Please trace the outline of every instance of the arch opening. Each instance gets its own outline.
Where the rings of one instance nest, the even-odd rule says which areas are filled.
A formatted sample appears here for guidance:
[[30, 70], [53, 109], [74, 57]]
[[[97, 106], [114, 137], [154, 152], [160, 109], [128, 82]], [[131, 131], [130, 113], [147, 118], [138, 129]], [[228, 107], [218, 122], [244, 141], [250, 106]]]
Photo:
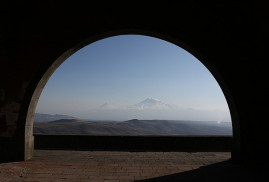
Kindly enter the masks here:
[[[33, 140], [31, 137], [33, 136], [33, 128], [34, 116], [36, 111], [36, 107], [38, 103], [39, 98], [46, 84], [51, 77], [52, 75], [59, 66], [66, 60], [72, 57], [72, 55], [75, 55], [75, 52], [78, 52], [86, 47], [84, 46], [88, 44], [90, 45], [98, 42], [100, 41], [94, 42], [95, 39], [91, 39], [84, 42], [67, 51], [53, 63], [45, 73], [41, 80], [39, 82], [34, 92], [28, 111], [27, 116], [25, 133], [26, 149], [27, 150], [33, 146], [30, 145]], [[168, 41], [169, 39], [165, 38], [161, 36], [154, 36], [150, 35], [150, 37], [154, 39], [158, 39], [162, 41], [165, 40], [172, 44], [180, 49], [180, 47], [182, 47], [186, 50], [181, 49], [184, 51], [187, 50], [187, 51], [192, 53], [195, 51], [189, 51], [189, 50], [188, 46], [185, 46], [181, 44], [179, 44], [175, 41]], [[167, 104], [162, 106], [172, 107], [173, 106], [166, 103], [167, 102], [164, 103], [159, 100], [153, 98], [152, 99], [150, 95], [149, 98], [145, 98], [145, 100], [140, 103], [144, 102], [147, 104], [146, 102], [152, 103], [151, 102], [162, 104]], [[111, 104], [111, 105], [107, 103], [98, 103], [100, 107], [101, 106], [106, 107], [115, 111], [115, 107], [119, 107]], [[208, 68], [211, 72], [208, 72], [213, 75], [212, 78], [215, 78], [213, 77], [214, 75], [216, 79], [215, 81], [219, 79], [217, 78], [216, 78], [215, 74], [211, 70], [212, 68], [199, 59], [196, 60], [201, 64], [203, 63], [205, 65], [204, 68]], [[104, 36], [100, 39], [100, 37], [97, 38], [97, 40], [104, 40], [109, 37], [126, 36], [130, 36], [128, 35], [124, 35], [120, 34], [115, 36], [108, 35], [110, 36]], [[136, 36], [149, 36], [146, 34], [141, 34], [141, 33]], [[134, 122], [137, 117], [129, 117], [130, 120], [134, 119]], [[185, 118], [182, 120], [194, 120], [196, 119]], [[123, 112], [122, 111], [121, 109], [120, 112], [116, 112], [115, 116], [116, 115], [120, 115], [118, 114]], [[106, 120], [109, 118], [101, 118], [103, 119], [98, 118], [101, 120]], [[220, 84], [220, 85], [221, 88], [226, 85]], [[156, 115], [160, 112], [152, 112]], [[230, 117], [230, 112], [228, 107], [227, 105], [228, 111]], [[149, 116], [148, 120], [153, 120]], [[220, 124], [221, 120], [218, 120], [218, 124]], [[123, 119], [122, 117], [122, 120], [128, 120], [128, 118]], [[107, 115], [111, 114], [110, 110]], [[104, 111], [102, 111], [102, 113], [104, 117]], [[144, 105], [142, 105], [142, 107], [147, 107]], [[226, 90], [224, 89], [224, 95], [225, 93]], [[170, 100], [174, 100], [171, 97]], [[82, 118], [86, 120], [86, 117]], [[171, 120], [175, 120], [173, 117]], [[224, 99], [226, 97], [223, 95]], [[138, 112], [134, 113], [132, 114], [138, 114], [136, 113]], [[231, 119], [229, 117], [230, 121], [231, 123]], [[223, 89], [220, 89], [221, 92]], [[218, 83], [222, 83], [222, 80], [221, 82]], [[136, 104], [138, 105], [141, 103]], [[150, 114], [153, 115], [154, 117], [154, 114]], [[116, 119], [111, 119], [113, 120], [117, 119], [115, 118]], [[217, 77], [219, 77], [218, 74]], [[192, 56], [194, 55], [193, 53]], [[197, 56], [200, 57], [202, 56]], [[178, 112], [180, 111], [175, 111]], [[171, 111], [170, 114], [171, 116]]]

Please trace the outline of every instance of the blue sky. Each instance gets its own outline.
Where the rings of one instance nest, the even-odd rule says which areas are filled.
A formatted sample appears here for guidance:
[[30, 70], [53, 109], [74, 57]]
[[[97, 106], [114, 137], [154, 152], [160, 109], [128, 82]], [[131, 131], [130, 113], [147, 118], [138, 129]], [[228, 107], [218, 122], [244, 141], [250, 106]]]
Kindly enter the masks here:
[[[226, 112], [226, 118], [229, 118], [229, 110], [222, 91], [214, 78], [205, 66], [192, 55], [183, 49], [171, 43], [160, 39], [147, 36], [137, 35], [122, 35], [106, 38], [87, 45], [68, 58], [54, 73], [46, 85], [40, 97], [36, 111], [40, 113], [55, 114], [66, 114], [84, 118], [94, 118], [89, 111], [97, 108], [104, 103], [108, 103], [118, 106], [126, 106], [136, 104], [149, 97], [158, 99], [165, 103], [179, 106], [181, 108], [190, 108], [200, 110], [215, 110]], [[105, 112], [99, 111], [100, 115], [105, 115]]]

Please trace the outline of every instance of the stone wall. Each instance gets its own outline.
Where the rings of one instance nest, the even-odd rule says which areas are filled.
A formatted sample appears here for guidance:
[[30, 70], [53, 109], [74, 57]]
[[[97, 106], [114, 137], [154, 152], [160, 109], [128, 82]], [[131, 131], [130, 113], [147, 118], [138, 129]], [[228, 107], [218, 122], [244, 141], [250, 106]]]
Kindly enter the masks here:
[[231, 148], [232, 136], [166, 136], [103, 136], [81, 135], [47, 135], [35, 134], [35, 149], [49, 149], [72, 150], [100, 150], [115, 151], [113, 150], [122, 151], [181, 151], [196, 152], [207, 151], [214, 152], [230, 152]]
[[148, 6], [144, 4], [107, 4], [97, 5], [74, 3], [25, 2], [17, 3], [10, 2], [1, 4], [0, 15], [0, 130], [0, 157], [9, 160], [23, 160], [29, 158], [33, 149], [32, 127], [33, 123], [32, 118], [38, 98], [46, 82], [55, 69], [71, 54], [80, 48], [96, 40], [114, 35], [127, 34], [142, 34], [164, 39], [180, 46], [196, 56], [211, 72], [222, 88], [230, 108], [233, 125], [233, 137], [232, 158], [247, 162], [263, 162], [269, 159], [265, 145], [269, 137], [267, 124], [268, 112], [268, 77], [267, 73], [269, 22], [267, 5], [256, 3], [227, 3], [222, 1], [214, 3], [194, 2], [173, 4], [156, 2]]

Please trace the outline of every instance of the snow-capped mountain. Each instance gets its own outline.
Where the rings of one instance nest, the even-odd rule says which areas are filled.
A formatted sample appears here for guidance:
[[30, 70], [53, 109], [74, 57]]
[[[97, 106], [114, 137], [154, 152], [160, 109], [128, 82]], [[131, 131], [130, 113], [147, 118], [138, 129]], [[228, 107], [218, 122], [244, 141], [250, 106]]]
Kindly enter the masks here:
[[170, 110], [177, 109], [177, 107], [176, 106], [164, 103], [157, 99], [152, 98], [148, 98], [144, 100], [139, 103], [136, 104], [130, 107], [133, 109], [144, 110], [148, 109], [153, 110]]
[[165, 103], [157, 99], [152, 98], [148, 98], [136, 104], [126, 105], [115, 105], [108, 103], [103, 104], [88, 110], [84, 112], [83, 111], [78, 114], [81, 118], [89, 118], [92, 120], [103, 120], [124, 121], [128, 120], [132, 118], [141, 119], [145, 119], [150, 120], [154, 119], [175, 120], [187, 120], [210, 121], [221, 121], [225, 120], [230, 121], [230, 116], [229, 111], [198, 109], [189, 108], [189, 109], [185, 108], [181, 106], [173, 105]]

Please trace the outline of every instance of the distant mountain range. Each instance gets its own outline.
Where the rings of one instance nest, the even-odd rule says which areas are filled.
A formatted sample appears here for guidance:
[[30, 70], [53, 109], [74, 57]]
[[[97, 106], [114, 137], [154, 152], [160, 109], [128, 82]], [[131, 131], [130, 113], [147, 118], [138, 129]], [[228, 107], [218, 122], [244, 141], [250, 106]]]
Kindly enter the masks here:
[[76, 118], [72, 116], [55, 114], [55, 115], [36, 113], [34, 118], [35, 122], [46, 122], [58, 120], [63, 119], [73, 119], [101, 121], [108, 120], [121, 121], [125, 121], [131, 118], [136, 118], [142, 120], [150, 120], [154, 119], [161, 120], [195, 120], [210, 121], [227, 122], [231, 121], [229, 110], [223, 110], [217, 109], [207, 110], [188, 108], [183, 108], [179, 106], [168, 104], [163, 102], [158, 99], [152, 98], [146, 98], [140, 102], [130, 105], [120, 106], [116, 105], [106, 102], [99, 106], [93, 107], [89, 109], [76, 111], [75, 109], [70, 115], [75, 115], [81, 118]]
[[186, 121], [164, 120], [139, 120], [135, 119], [122, 122], [94, 121], [84, 121], [76, 119], [62, 119], [44, 123], [40, 122], [34, 123], [34, 134], [75, 134], [82, 135], [80, 134], [93, 135], [232, 135], [232, 128], [231, 124], [227, 123], [208, 122], [202, 121]]
[[106, 102], [98, 106], [93, 107], [83, 111], [75, 111], [74, 114], [84, 119], [95, 120], [108, 120], [125, 121], [132, 118], [142, 119], [149, 120], [153, 119], [166, 120], [201, 120], [206, 121], [204, 120], [219, 121], [231, 121], [230, 116], [229, 110], [213, 109], [184, 108], [184, 107], [171, 104], [163, 102], [161, 100], [149, 97], [139, 102], [133, 104], [125, 105], [118, 105], [111, 103]]

